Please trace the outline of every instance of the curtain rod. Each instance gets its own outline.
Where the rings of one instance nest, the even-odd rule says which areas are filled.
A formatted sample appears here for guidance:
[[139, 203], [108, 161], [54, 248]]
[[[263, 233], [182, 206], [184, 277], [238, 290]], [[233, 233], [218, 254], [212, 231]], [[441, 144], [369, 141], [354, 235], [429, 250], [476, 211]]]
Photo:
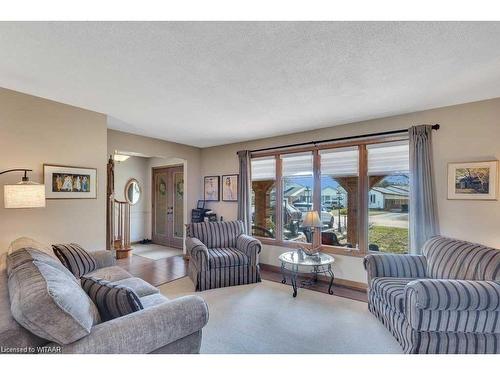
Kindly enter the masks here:
[[[376, 133], [372, 133], [352, 136], [343, 137], [325, 140], [305, 142], [303, 143], [299, 143], [282, 146], [264, 148], [258, 149], [250, 150], [251, 153], [258, 152], [267, 151], [286, 148], [320, 144], [325, 143], [348, 140], [363, 138], [370, 137], [391, 135], [408, 132], [408, 129], [399, 129], [401, 130], [396, 130]], [[433, 130], [437, 130], [441, 127], [439, 124], [435, 124], [431, 126]]]

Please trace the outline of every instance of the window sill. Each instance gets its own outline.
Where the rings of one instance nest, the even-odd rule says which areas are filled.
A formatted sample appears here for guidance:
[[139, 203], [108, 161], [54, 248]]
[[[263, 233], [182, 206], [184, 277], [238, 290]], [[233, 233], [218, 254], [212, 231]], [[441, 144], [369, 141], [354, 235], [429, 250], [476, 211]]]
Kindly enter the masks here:
[[[345, 250], [348, 248], [342, 247], [323, 245], [321, 245], [321, 251], [325, 253], [340, 255], [362, 258], [367, 254], [359, 249], [351, 248], [353, 249]], [[263, 244], [291, 249], [296, 249], [305, 245], [310, 245], [310, 243], [305, 243], [289, 241], [279, 240], [269, 238], [261, 237], [257, 237]]]

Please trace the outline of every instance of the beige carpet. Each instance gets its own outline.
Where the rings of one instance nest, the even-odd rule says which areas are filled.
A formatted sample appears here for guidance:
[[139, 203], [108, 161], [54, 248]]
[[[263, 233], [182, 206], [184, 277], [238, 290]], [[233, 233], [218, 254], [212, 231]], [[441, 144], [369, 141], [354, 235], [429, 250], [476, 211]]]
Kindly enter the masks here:
[[300, 289], [297, 298], [291, 296], [291, 287], [270, 281], [249, 285], [215, 289], [198, 293], [193, 292], [194, 287], [188, 276], [180, 279], [164, 284], [159, 287], [163, 294], [170, 298], [191, 294], [197, 294], [205, 299], [209, 307], [210, 316], [208, 324], [203, 330], [202, 353], [402, 353], [400, 346], [379, 321], [368, 312], [366, 303], [304, 289]]
[[153, 260], [157, 260], [166, 258], [174, 256], [182, 255], [183, 251], [179, 249], [164, 246], [155, 244], [133, 244], [132, 247], [134, 255], [145, 257]]

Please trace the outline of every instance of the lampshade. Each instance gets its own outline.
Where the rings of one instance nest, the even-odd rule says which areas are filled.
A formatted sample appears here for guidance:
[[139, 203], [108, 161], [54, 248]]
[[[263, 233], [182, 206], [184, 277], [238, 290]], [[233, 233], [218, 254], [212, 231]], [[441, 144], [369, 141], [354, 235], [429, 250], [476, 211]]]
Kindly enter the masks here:
[[45, 207], [45, 185], [35, 183], [28, 181], [24, 181], [14, 185], [4, 185], [4, 208], [32, 208]]
[[313, 227], [320, 228], [322, 227], [322, 223], [320, 219], [319, 215], [317, 211], [307, 211], [303, 221], [302, 226], [307, 227]]

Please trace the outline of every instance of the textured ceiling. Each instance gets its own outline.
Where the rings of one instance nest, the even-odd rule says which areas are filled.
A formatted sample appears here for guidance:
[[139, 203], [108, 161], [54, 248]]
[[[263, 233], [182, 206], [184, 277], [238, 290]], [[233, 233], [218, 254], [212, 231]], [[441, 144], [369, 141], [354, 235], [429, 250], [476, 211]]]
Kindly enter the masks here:
[[110, 128], [201, 147], [210, 146], [294, 132], [500, 96], [500, 23], [277, 22], [104, 22], [98, 23], [0, 22], [0, 86], [108, 114]]

